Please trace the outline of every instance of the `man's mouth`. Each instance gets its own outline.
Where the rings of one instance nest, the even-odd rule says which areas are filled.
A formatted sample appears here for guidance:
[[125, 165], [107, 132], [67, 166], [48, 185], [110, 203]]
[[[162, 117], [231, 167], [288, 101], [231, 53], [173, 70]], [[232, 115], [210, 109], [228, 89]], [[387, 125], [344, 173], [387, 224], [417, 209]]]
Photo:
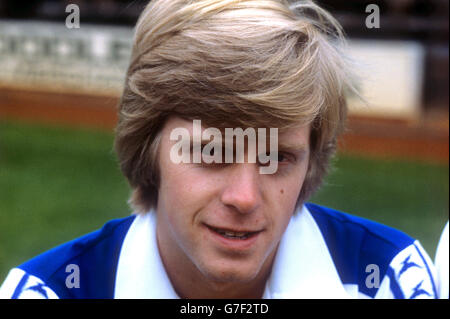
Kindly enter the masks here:
[[224, 237], [229, 239], [240, 240], [244, 240], [252, 237], [262, 231], [235, 231], [227, 229], [218, 228], [214, 227], [208, 225], [208, 228], [214, 232]]

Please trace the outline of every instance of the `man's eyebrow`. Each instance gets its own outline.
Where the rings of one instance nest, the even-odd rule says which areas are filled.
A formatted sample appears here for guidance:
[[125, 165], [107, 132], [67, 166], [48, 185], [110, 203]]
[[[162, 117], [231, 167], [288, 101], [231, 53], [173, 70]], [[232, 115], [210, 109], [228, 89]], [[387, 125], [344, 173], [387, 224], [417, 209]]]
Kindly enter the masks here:
[[[295, 152], [303, 153], [307, 150], [307, 146], [303, 143], [299, 143], [293, 142], [294, 143], [284, 142], [280, 142], [279, 140], [278, 147], [279, 150]], [[226, 146], [225, 140], [220, 141], [216, 141], [212, 139], [210, 140], [206, 139], [202, 139], [200, 142], [201, 146], [205, 146], [207, 144], [212, 143], [212, 145], [221, 145]], [[268, 150], [270, 147], [270, 143], [267, 143]], [[233, 147], [234, 145], [235, 147], [236, 143], [233, 139]], [[191, 139], [190, 143], [192, 147], [193, 141]]]
[[[289, 152], [293, 152], [301, 154], [306, 152], [308, 148], [305, 143], [291, 142], [286, 142], [278, 141], [278, 150], [283, 151]], [[223, 147], [228, 146], [224, 137], [219, 142], [213, 138], [207, 139], [202, 138], [198, 141], [200, 141], [200, 146], [203, 147], [208, 144], [213, 143], [210, 145], [222, 145]], [[191, 148], [193, 147], [194, 143], [194, 139], [192, 138], [188, 141], [187, 141]], [[270, 144], [268, 140], [267, 142], [266, 149], [269, 150], [270, 148]], [[234, 148], [237, 142], [233, 139], [232, 144]], [[245, 143], [247, 146], [247, 139]]]
[[307, 150], [307, 146], [305, 144], [301, 143], [293, 143], [279, 142], [278, 145], [278, 149], [280, 150], [287, 151], [300, 152], [304, 152]]

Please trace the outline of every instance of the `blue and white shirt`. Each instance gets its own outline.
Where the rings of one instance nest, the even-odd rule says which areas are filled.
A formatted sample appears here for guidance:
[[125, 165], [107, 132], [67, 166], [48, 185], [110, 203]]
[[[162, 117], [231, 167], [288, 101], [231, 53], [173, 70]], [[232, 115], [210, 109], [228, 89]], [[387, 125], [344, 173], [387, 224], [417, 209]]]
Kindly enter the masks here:
[[[280, 242], [270, 276], [267, 281], [263, 298], [401, 298], [412, 299], [437, 297], [434, 265], [418, 241], [399, 231], [371, 221], [313, 204], [307, 203], [292, 218]], [[110, 221], [101, 229], [50, 250], [11, 270], [0, 289], [0, 298], [179, 298], [172, 286], [159, 255], [156, 239], [156, 213], [151, 212], [141, 215], [133, 215], [125, 218]]]

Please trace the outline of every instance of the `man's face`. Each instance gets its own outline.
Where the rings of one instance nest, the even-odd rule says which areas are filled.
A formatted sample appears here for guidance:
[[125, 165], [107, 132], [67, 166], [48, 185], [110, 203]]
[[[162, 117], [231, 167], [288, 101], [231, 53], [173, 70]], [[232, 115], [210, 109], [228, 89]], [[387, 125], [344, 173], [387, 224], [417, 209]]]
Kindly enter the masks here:
[[173, 163], [169, 155], [172, 147], [177, 141], [170, 141], [170, 132], [176, 128], [186, 128], [193, 135], [193, 123], [179, 118], [170, 118], [162, 130], [159, 161], [160, 173], [160, 184], [157, 208], [158, 222], [157, 231], [159, 248], [164, 261], [174, 261], [186, 271], [198, 271], [205, 279], [215, 282], [224, 282], [245, 283], [255, 279], [262, 269], [270, 269], [277, 246], [291, 218], [308, 168], [309, 152], [309, 126], [300, 126], [281, 133], [278, 137], [278, 170], [273, 174], [260, 174], [259, 163], [208, 164], [204, 163]]

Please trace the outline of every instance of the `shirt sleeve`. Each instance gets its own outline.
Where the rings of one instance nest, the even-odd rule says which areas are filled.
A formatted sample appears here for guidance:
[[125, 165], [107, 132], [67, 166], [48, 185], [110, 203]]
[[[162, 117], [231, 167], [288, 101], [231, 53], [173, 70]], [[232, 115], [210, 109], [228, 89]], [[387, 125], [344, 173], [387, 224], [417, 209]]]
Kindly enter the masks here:
[[393, 259], [389, 265], [386, 273], [375, 296], [376, 299], [434, 299], [438, 298], [436, 286], [436, 272], [433, 263], [428, 255], [417, 239], [415, 242], [398, 253]]
[[17, 268], [13, 268], [8, 274], [5, 280], [0, 288], [0, 299], [59, 299], [56, 293], [51, 289], [40, 279], [27, 273], [21, 269]]

